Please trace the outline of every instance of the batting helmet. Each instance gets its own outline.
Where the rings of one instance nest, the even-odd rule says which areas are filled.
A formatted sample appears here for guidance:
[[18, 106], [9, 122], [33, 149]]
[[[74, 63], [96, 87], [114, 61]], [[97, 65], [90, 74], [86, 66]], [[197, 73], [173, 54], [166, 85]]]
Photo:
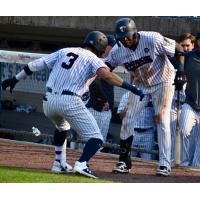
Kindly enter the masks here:
[[108, 45], [113, 47], [116, 43], [116, 39], [115, 39], [114, 35], [107, 35], [108, 43]]
[[137, 29], [134, 21], [130, 18], [122, 18], [118, 20], [117, 20], [115, 24], [115, 36], [117, 40], [118, 40], [128, 37], [126, 38], [130, 37], [136, 33], [137, 33]]
[[98, 57], [99, 55], [99, 57], [104, 53], [106, 48], [108, 44], [108, 42], [107, 38], [105, 34], [99, 31], [93, 31], [89, 33], [86, 37], [83, 44], [85, 46], [87, 46], [95, 50], [97, 54]]

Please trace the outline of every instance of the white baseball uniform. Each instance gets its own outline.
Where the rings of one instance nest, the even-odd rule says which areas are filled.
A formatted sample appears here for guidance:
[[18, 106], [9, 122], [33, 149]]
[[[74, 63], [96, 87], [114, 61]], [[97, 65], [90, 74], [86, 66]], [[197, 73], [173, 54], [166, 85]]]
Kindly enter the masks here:
[[47, 87], [47, 92], [43, 102], [43, 106], [45, 115], [49, 117], [55, 125], [60, 131], [65, 131], [71, 128], [77, 132], [81, 137], [82, 139], [87, 140], [92, 137], [97, 138], [103, 140], [103, 138], [95, 119], [85, 106], [83, 102], [80, 97], [88, 90], [88, 83], [96, 74], [96, 72], [100, 67], [105, 66], [104, 62], [91, 52], [85, 49], [81, 48], [65, 48], [56, 52], [41, 58], [46, 66], [37, 66], [37, 60], [30, 63], [29, 62], [29, 66], [35, 66], [36, 71], [42, 68], [47, 67], [52, 70], [46, 85]]
[[[129, 72], [133, 73], [134, 79], [134, 84], [139, 87], [143, 90], [145, 94], [151, 94], [153, 105], [157, 119], [158, 142], [159, 146], [159, 166], [164, 166], [170, 169], [170, 152], [171, 146], [170, 123], [170, 112], [172, 99], [174, 92], [174, 87], [172, 84], [174, 80], [175, 76], [175, 70], [173, 66], [169, 61], [168, 56], [174, 56], [175, 50], [175, 41], [164, 37], [158, 33], [154, 32], [149, 32], [141, 31], [143, 32], [138, 32], [140, 36], [139, 43], [135, 50], [133, 50], [126, 48], [121, 44], [121, 46], [115, 45], [110, 52], [106, 60], [113, 68], [119, 66], [124, 66]], [[123, 121], [120, 136], [123, 141], [132, 135], [134, 131], [134, 127], [131, 122], [136, 120], [139, 114], [147, 102], [147, 100], [144, 96], [143, 102], [139, 102], [139, 97], [135, 96], [137, 95], [130, 94], [128, 102], [128, 110], [124, 120]]]

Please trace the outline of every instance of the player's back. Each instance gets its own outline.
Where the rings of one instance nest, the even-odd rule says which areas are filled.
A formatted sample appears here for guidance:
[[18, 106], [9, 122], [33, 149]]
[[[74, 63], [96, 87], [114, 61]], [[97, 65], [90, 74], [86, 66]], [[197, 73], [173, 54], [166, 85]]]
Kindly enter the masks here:
[[51, 57], [46, 57], [48, 58], [44, 59], [47, 65], [52, 71], [50, 75], [49, 79], [47, 83], [47, 87], [49, 87], [53, 89], [58, 91], [69, 90], [76, 93], [77, 94], [82, 94], [86, 83], [88, 79], [94, 76], [95, 76], [98, 66], [102, 64], [99, 58], [94, 54], [88, 50], [82, 48], [76, 47], [78, 48], [65, 48], [58, 51], [54, 53]]

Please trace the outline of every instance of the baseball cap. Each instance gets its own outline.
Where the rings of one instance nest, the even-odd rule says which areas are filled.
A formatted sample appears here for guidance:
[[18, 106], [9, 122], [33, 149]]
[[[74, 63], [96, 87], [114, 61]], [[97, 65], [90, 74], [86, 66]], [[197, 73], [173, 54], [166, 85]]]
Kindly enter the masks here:
[[199, 39], [200, 37], [200, 32], [199, 30], [196, 34], [196, 39]]

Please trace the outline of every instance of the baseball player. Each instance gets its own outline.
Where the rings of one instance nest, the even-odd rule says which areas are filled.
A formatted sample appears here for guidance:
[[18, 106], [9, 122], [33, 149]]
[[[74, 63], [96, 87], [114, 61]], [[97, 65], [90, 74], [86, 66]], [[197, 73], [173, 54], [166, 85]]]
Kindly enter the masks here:
[[107, 37], [102, 33], [98, 31], [94, 31], [89, 33], [86, 37], [82, 48], [78, 47], [66, 48], [60, 50], [29, 63], [24, 68], [24, 69], [11, 79], [7, 79], [2, 82], [2, 87], [4, 90], [9, 86], [11, 92], [19, 80], [23, 79], [37, 71], [47, 68], [52, 70], [46, 85], [47, 90], [43, 100], [43, 109], [45, 114], [54, 124], [56, 128], [54, 138], [56, 155], [56, 159], [53, 165], [66, 171], [71, 171], [72, 167], [60, 160], [66, 139], [66, 131], [70, 129], [70, 127], [78, 133], [82, 139], [87, 141], [81, 156], [75, 163], [73, 170], [74, 173], [78, 173], [93, 178], [97, 178], [97, 176], [89, 169], [88, 162], [95, 154], [103, 144], [103, 138], [99, 128], [92, 114], [90, 113], [81, 99], [81, 95], [87, 90], [87, 84], [89, 80], [97, 75], [111, 84], [124, 88], [133, 92], [143, 98], [144, 96], [143, 92], [135, 87], [124, 81], [118, 76], [110, 71], [109, 69], [102, 60], [97, 57], [101, 57], [105, 50], [107, 45]]
[[[115, 32], [118, 45], [115, 45], [110, 52], [106, 60], [106, 64], [112, 69], [118, 66], [123, 66], [134, 75], [134, 83], [137, 87], [141, 87], [145, 94], [151, 94], [153, 106], [155, 110], [155, 118], [157, 126], [159, 151], [159, 164], [156, 175], [167, 176], [170, 174], [171, 167], [170, 166], [170, 149], [171, 145], [170, 132], [170, 110], [174, 89], [173, 83], [175, 75], [175, 70], [168, 58], [168, 56], [174, 56], [176, 49], [177, 53], [177, 58], [180, 64], [180, 68], [177, 74], [178, 79], [182, 81], [182, 70], [184, 62], [183, 48], [173, 40], [167, 38], [156, 32], [146, 32], [144, 31], [138, 32], [134, 21], [130, 18], [122, 18], [117, 20], [115, 26]], [[119, 161], [114, 168], [112, 172], [118, 172], [118, 171], [127, 173], [131, 167], [130, 151], [133, 138], [132, 134], [134, 133], [134, 127], [131, 122], [136, 120], [143, 107], [148, 102], [145, 97], [141, 104], [136, 96], [131, 94], [129, 97], [128, 106], [128, 110], [123, 121], [120, 136], [120, 145], [121, 149], [127, 149], [120, 152]]]
[[[114, 86], [110, 85], [105, 81], [97, 77], [90, 86], [90, 97], [88, 102], [86, 106], [92, 114], [97, 122], [98, 125], [100, 129], [104, 139], [105, 142], [106, 140], [112, 115], [112, 111], [114, 102]], [[104, 55], [103, 53], [103, 57], [106, 57], [111, 49], [115, 45], [116, 41], [113, 35], [109, 35], [107, 36], [108, 42], [108, 47], [107, 45]]]
[[[138, 118], [134, 124], [134, 138], [132, 146], [138, 148], [142, 148], [152, 150], [154, 149], [156, 131], [155, 131], [154, 114], [153, 106], [151, 101], [148, 102], [148, 103], [140, 113]], [[117, 112], [122, 120], [123, 120], [124, 117], [127, 111], [127, 107], [128, 99], [130, 92], [126, 92], [122, 97], [119, 104]], [[134, 151], [130, 154], [134, 157], [139, 157], [148, 160], [154, 159], [152, 155], [147, 153], [142, 153], [135, 151]]]
[[186, 98], [185, 102], [182, 107], [182, 111], [180, 117], [180, 132], [182, 136], [182, 140], [181, 165], [186, 166], [191, 165], [189, 166], [200, 167], [200, 152], [199, 148], [200, 140], [199, 134], [200, 126], [200, 95], [199, 97], [200, 91], [200, 78], [199, 80], [200, 74], [200, 33], [196, 35], [197, 43], [197, 49], [193, 51], [186, 54], [185, 61], [185, 72], [187, 80], [186, 91], [185, 89]]

